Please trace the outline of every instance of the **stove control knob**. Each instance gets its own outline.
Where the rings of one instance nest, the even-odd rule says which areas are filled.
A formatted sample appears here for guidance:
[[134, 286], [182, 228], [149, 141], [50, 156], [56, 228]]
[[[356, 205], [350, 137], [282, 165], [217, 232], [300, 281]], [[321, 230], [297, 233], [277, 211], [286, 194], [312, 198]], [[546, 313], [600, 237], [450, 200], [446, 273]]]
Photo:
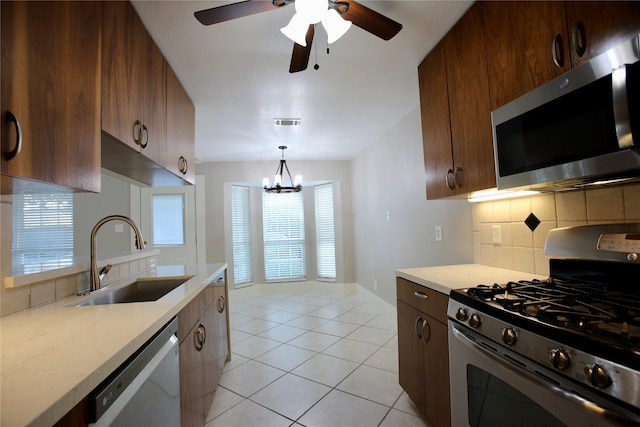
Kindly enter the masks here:
[[468, 322], [470, 326], [474, 328], [478, 328], [481, 324], [481, 320], [480, 316], [476, 313], [475, 313], [471, 315]]
[[552, 349], [549, 354], [549, 361], [552, 365], [554, 367], [560, 370], [563, 370], [569, 367], [571, 363], [571, 360], [568, 353], [562, 349]]
[[511, 346], [515, 345], [517, 341], [517, 336], [516, 331], [512, 328], [505, 328], [501, 330], [503, 331], [501, 336], [504, 343]]
[[457, 320], [461, 321], [465, 321], [467, 318], [467, 312], [464, 308], [460, 307], [456, 312], [455, 316]]
[[584, 370], [588, 380], [593, 386], [600, 388], [605, 388], [611, 384], [611, 380], [610, 378], [602, 366], [595, 364], [587, 365]]

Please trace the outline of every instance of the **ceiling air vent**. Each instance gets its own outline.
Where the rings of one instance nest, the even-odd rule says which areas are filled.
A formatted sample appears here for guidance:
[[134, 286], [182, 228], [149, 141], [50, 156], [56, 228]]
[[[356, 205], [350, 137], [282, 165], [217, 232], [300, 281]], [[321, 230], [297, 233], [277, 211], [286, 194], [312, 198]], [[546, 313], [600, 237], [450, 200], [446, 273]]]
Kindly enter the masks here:
[[274, 121], [274, 125], [277, 126], [299, 126], [300, 124], [301, 119], [299, 118], [275, 118]]

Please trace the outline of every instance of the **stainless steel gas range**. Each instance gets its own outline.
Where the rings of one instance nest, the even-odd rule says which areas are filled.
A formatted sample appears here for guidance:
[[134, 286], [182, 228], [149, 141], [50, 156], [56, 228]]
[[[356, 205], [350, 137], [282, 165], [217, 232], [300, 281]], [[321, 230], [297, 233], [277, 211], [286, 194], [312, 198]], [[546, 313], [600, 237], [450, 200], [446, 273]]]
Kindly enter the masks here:
[[546, 280], [522, 280], [516, 276], [513, 282], [480, 284], [473, 288], [451, 291], [448, 309], [452, 415], [452, 426], [599, 426], [640, 425], [640, 224], [609, 224], [555, 229], [549, 232], [544, 253], [550, 257], [550, 277]]

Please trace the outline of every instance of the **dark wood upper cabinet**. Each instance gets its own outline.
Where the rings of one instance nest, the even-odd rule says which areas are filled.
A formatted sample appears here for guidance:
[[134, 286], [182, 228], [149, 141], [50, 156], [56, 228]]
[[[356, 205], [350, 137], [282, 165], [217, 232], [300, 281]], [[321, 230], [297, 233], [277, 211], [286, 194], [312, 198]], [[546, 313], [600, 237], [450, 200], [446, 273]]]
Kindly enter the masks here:
[[180, 82], [171, 67], [167, 64], [167, 156], [166, 163], [167, 169], [191, 184], [195, 183], [195, 108], [191, 100]]
[[637, 35], [640, 31], [640, 1], [595, 1], [591, 2], [579, 1], [566, 1], [567, 23], [571, 39], [571, 62], [574, 67]]
[[166, 164], [166, 62], [162, 54], [148, 33], [133, 6], [127, 1], [104, 1], [103, 6], [103, 32], [102, 121], [102, 130], [162, 166]]
[[[101, 4], [97, 2], [68, 2], [2, 1], [1, 6], [1, 71], [2, 157], [0, 164], [2, 175], [2, 193], [9, 193], [41, 190], [40, 183], [51, 184], [45, 191], [55, 191], [58, 186], [81, 191], [100, 192], [100, 146]], [[18, 139], [22, 145], [18, 151]]]
[[569, 70], [571, 66], [568, 48], [569, 35], [567, 30], [565, 8], [564, 2], [554, 1], [490, 1], [482, 3], [484, 19], [488, 73], [491, 90], [491, 111]]
[[492, 141], [489, 94], [481, 3], [477, 3], [470, 9], [418, 67], [419, 78], [425, 173], [428, 200], [464, 194], [495, 186], [495, 172]]
[[640, 2], [570, 1], [566, 2], [548, 1], [519, 1], [515, 2], [489, 1], [482, 3], [491, 94], [491, 109], [495, 109], [526, 93], [632, 37], [640, 32]]

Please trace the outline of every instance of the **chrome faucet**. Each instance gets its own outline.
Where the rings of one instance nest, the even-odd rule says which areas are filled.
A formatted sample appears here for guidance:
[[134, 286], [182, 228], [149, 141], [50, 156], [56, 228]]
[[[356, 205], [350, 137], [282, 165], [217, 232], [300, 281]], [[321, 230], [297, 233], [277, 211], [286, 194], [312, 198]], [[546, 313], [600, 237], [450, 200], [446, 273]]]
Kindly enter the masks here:
[[109, 270], [110, 266], [108, 268], [104, 268], [99, 272], [97, 267], [96, 254], [96, 241], [97, 233], [101, 226], [107, 222], [114, 220], [124, 221], [131, 226], [135, 233], [135, 242], [137, 249], [141, 250], [145, 248], [145, 243], [139, 228], [130, 218], [120, 215], [111, 215], [100, 220], [94, 227], [91, 233], [91, 250], [90, 255], [91, 267], [90, 288], [90, 292], [100, 289], [102, 276], [103, 278]]

